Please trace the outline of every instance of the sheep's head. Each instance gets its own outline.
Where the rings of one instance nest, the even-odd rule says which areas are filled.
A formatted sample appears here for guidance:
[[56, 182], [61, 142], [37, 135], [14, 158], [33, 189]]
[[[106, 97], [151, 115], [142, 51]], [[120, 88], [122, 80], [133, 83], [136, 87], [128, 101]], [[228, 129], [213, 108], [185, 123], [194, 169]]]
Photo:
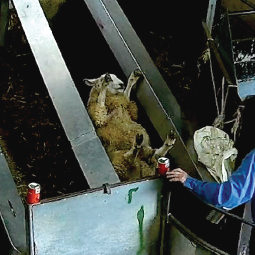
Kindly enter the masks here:
[[84, 79], [85, 84], [89, 86], [93, 86], [94, 89], [99, 90], [100, 90], [106, 87], [109, 92], [113, 94], [123, 93], [125, 89], [125, 87], [124, 83], [113, 74], [112, 74], [107, 73], [102, 75], [98, 78], [94, 79]]

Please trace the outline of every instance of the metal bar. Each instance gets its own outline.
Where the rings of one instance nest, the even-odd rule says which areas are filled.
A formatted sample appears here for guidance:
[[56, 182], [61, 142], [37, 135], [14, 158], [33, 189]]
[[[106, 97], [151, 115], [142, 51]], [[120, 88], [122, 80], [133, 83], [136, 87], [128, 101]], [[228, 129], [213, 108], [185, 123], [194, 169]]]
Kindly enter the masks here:
[[14, 251], [19, 252], [26, 252], [27, 248], [26, 235], [25, 210], [24, 206], [19, 195], [15, 184], [9, 168], [5, 158], [0, 147], [0, 178], [1, 182], [0, 189], [0, 218], [2, 222], [4, 227], [4, 231], [9, 239], [10, 245]]
[[34, 234], [33, 221], [33, 205], [28, 205], [28, 225], [29, 231], [28, 231], [30, 243], [29, 241], [29, 253], [30, 255], [34, 255], [35, 247], [34, 238], [35, 232]]
[[209, 0], [208, 8], [207, 12], [206, 23], [210, 32], [211, 33], [214, 20], [216, 6], [217, 0]]
[[255, 14], [255, 11], [253, 10], [249, 10], [251, 11], [243, 11], [229, 12], [228, 15], [231, 16], [236, 16], [247, 15], [251, 15]]
[[38, 1], [27, 0], [12, 0], [16, 9], [32, 51], [44, 81], [52, 100], [66, 134], [71, 144], [77, 159], [86, 178], [91, 188], [100, 186], [106, 182], [111, 183], [119, 182], [119, 179], [99, 139], [96, 134], [92, 123], [73, 81], [64, 61], [61, 54], [42, 9]]
[[251, 220], [240, 217], [238, 215], [228, 212], [228, 211], [217, 207], [204, 201], [198, 196], [193, 192], [189, 190], [187, 191], [191, 193], [189, 194], [191, 194], [196, 197], [204, 203], [209, 207], [216, 211], [221, 213], [228, 217], [229, 217], [238, 221], [247, 225], [248, 226], [255, 227], [255, 223]]
[[[252, 227], [246, 224], [242, 223], [242, 224], [239, 236], [238, 249], [237, 254], [247, 254], [247, 252], [249, 245], [250, 238]], [[252, 222], [251, 208], [251, 204], [250, 202], [246, 204], [245, 204], [243, 217], [244, 219]]]
[[233, 43], [238, 42], [242, 42], [255, 40], [255, 38], [253, 37], [249, 37], [241, 39], [236, 39], [232, 40]]
[[3, 47], [5, 44], [5, 38], [7, 27], [8, 20], [9, 2], [8, 0], [1, 0], [0, 3], [0, 47]]
[[163, 79], [161, 75], [126, 17], [116, 0], [101, 0], [97, 1], [91, 0], [84, 0], [104, 37], [116, 58], [124, 73], [128, 77], [133, 70], [138, 69], [142, 70], [144, 75], [144, 79], [136, 89], [138, 99], [145, 110], [150, 120], [163, 140], [172, 129], [177, 134], [178, 138], [174, 147], [170, 152], [171, 157], [182, 167], [190, 171], [191, 175], [195, 176], [199, 174], [204, 179], [210, 179], [210, 177], [204, 169], [198, 169], [191, 157], [181, 137], [183, 131], [187, 132], [187, 123], [184, 122], [184, 115], [181, 111], [180, 107], [168, 86]]
[[254, 9], [255, 9], [255, 4], [252, 2], [248, 0], [241, 0], [241, 1], [250, 7]]
[[[172, 225], [176, 227], [181, 233], [193, 243], [204, 248], [209, 251], [213, 252], [213, 254], [222, 255], [230, 255], [230, 254], [225, 252], [214, 246], [205, 241], [201, 238], [196, 235], [187, 228], [180, 222], [171, 214], [169, 214], [168, 217], [168, 222]], [[205, 254], [209, 254], [207, 253], [205, 252]]]

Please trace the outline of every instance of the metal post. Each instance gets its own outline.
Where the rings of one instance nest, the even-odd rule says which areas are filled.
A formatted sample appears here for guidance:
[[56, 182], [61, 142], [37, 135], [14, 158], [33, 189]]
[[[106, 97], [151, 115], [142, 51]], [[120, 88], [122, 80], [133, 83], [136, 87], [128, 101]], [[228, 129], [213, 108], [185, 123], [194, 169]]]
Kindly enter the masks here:
[[206, 19], [206, 23], [210, 32], [211, 33], [214, 20], [216, 6], [217, 0], [209, 0], [207, 15]]

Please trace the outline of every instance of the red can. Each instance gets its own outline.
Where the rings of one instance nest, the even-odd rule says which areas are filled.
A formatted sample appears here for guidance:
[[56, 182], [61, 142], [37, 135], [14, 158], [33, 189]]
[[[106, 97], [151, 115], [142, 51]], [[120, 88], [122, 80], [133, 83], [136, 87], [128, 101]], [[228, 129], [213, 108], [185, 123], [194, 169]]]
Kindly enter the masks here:
[[39, 203], [40, 201], [40, 191], [41, 189], [40, 184], [36, 183], [33, 182], [28, 185], [27, 202], [28, 204], [32, 204]]
[[168, 158], [164, 157], [160, 157], [158, 160], [158, 171], [160, 175], [165, 175], [167, 171], [171, 170], [170, 169], [170, 162]]

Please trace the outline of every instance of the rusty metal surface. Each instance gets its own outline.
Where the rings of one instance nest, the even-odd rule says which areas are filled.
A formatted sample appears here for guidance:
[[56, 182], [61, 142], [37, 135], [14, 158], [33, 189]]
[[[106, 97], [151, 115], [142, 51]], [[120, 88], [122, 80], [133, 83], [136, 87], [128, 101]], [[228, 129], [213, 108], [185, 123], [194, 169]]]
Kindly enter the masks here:
[[10, 253], [11, 251], [15, 254], [21, 252], [21, 251], [25, 253], [27, 249], [26, 230], [25, 213], [25, 209], [17, 190], [17, 189], [7, 163], [3, 154], [0, 147], [0, 179], [1, 183], [0, 188], [0, 217], [1, 221], [0, 228], [0, 234], [4, 234], [9, 243]]
[[[86, 110], [64, 61], [61, 54], [42, 9], [38, 1], [26, 0], [14, 0], [13, 2], [24, 30], [37, 64], [63, 127], [70, 142], [83, 172], [91, 188], [98, 187], [106, 182], [113, 183], [119, 182], [119, 178], [115, 172], [103, 147], [95, 132], [93, 125]], [[102, 165], [104, 170], [102, 172]]]
[[31, 239], [32, 247], [31, 254], [44, 255], [66, 255], [78, 255], [82, 254], [97, 255], [106, 255], [121, 254], [125, 255], [144, 254], [159, 254], [161, 231], [161, 197], [163, 185], [162, 179], [154, 179], [119, 185], [110, 186], [111, 190], [110, 194], [104, 192], [104, 188], [93, 190], [85, 193], [50, 201], [44, 201], [40, 204], [31, 206], [30, 210], [32, 230], [31, 234], [32, 240]]

